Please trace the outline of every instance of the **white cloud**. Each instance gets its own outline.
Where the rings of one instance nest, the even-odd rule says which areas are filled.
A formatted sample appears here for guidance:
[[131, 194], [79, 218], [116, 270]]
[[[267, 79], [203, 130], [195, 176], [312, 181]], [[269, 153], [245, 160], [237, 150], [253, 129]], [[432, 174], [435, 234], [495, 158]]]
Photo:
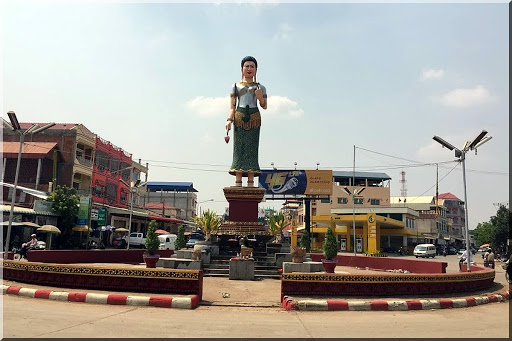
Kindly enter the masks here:
[[298, 103], [286, 97], [278, 96], [270, 96], [268, 99], [268, 108], [266, 111], [266, 115], [273, 116], [277, 116], [289, 118], [294, 119], [302, 117], [304, 114], [304, 110], [299, 107]]
[[[229, 108], [229, 97], [207, 97], [199, 96], [189, 101], [185, 104], [186, 108], [198, 115], [202, 117], [216, 117], [225, 115]], [[283, 117], [292, 119], [301, 118], [304, 114], [304, 110], [299, 107], [298, 103], [286, 97], [278, 96], [269, 96], [267, 100], [268, 102], [268, 110], [262, 110], [262, 114], [269, 116]]]
[[479, 84], [476, 88], [472, 89], [456, 89], [449, 92], [441, 96], [440, 101], [443, 105], [462, 108], [485, 103], [491, 100], [491, 96], [488, 90]]
[[273, 39], [276, 40], [286, 40], [290, 39], [294, 29], [293, 27], [286, 23], [283, 23], [279, 25], [277, 33], [274, 35]]
[[188, 109], [195, 113], [199, 116], [204, 117], [215, 117], [225, 115], [229, 110], [229, 105], [230, 101], [229, 97], [207, 97], [199, 96], [189, 101], [185, 104]]
[[441, 79], [444, 75], [444, 70], [442, 69], [425, 69], [427, 70], [423, 70], [421, 77], [420, 75], [420, 80], [422, 81], [432, 79]]

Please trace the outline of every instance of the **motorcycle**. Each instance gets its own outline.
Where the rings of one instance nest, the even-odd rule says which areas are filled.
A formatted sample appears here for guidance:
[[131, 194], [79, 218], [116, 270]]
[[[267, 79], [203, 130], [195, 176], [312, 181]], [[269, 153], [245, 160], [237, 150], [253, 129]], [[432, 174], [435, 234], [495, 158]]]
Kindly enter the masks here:
[[511, 273], [512, 269], [511, 268], [510, 263], [506, 264], [503, 264], [502, 266], [505, 271], [505, 276], [508, 283], [510, 284], [512, 280], [511, 279], [512, 277]]

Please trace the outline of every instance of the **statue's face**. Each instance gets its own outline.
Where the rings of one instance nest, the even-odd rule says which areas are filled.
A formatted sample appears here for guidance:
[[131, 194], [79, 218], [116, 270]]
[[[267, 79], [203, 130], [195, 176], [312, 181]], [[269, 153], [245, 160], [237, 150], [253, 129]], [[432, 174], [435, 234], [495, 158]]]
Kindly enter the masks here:
[[250, 61], [248, 61], [244, 63], [242, 70], [242, 75], [247, 78], [250, 78], [255, 76], [257, 70], [254, 62]]

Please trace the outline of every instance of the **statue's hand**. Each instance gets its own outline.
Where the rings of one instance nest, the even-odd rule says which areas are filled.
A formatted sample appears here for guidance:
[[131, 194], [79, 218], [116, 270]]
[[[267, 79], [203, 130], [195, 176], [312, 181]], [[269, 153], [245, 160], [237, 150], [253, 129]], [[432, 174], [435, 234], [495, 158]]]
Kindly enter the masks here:
[[260, 102], [263, 101], [263, 93], [261, 88], [258, 83], [257, 88], [255, 91], [255, 94], [257, 98]]
[[231, 130], [231, 126], [232, 122], [231, 121], [227, 121], [225, 125], [226, 130], [229, 132]]

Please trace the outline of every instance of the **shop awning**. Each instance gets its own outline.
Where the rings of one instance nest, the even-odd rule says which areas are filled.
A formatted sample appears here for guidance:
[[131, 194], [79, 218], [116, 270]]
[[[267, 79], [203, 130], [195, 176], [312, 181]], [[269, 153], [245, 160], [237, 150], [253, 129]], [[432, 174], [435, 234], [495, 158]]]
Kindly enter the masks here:
[[174, 218], [162, 217], [158, 216], [148, 215], [149, 220], [150, 219], [153, 219], [159, 221], [169, 222], [176, 223], [184, 223], [184, 220]]

